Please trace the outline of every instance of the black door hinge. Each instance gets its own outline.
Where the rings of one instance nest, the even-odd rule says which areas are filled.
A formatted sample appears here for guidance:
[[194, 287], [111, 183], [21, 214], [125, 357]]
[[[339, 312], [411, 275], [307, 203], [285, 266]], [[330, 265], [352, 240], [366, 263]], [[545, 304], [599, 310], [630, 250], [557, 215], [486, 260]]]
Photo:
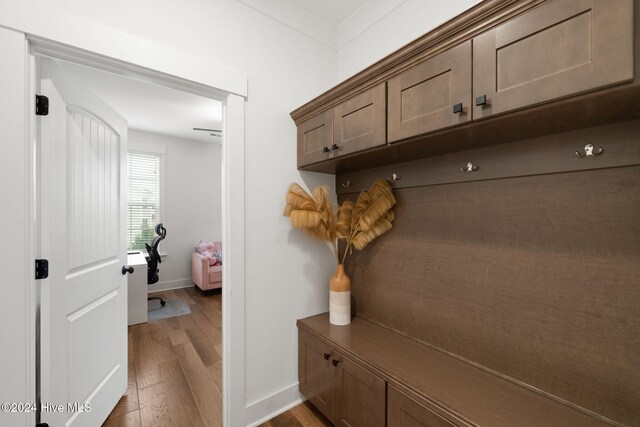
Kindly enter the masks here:
[[44, 116], [48, 115], [49, 111], [49, 98], [43, 95], [36, 95], [36, 115]]
[[48, 260], [44, 259], [36, 259], [35, 262], [35, 276], [36, 280], [44, 279], [48, 278], [49, 272], [49, 264]]

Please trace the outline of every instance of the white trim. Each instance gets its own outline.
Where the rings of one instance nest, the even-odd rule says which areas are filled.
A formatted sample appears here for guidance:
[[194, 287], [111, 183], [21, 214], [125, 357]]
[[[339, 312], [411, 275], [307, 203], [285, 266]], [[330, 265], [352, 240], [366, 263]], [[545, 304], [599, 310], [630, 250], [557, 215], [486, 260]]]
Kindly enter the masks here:
[[266, 397], [253, 402], [246, 407], [247, 427], [255, 427], [283, 413], [306, 400], [302, 394], [298, 390], [299, 383], [297, 382], [285, 388]]
[[[175, 280], [163, 282], [159, 282], [153, 285], [148, 285], [149, 287], [148, 293], [149, 295], [166, 291], [180, 289], [190, 288], [196, 286], [190, 278], [186, 279]], [[155, 288], [151, 290], [151, 287], [156, 285], [165, 285], [168, 287], [161, 286], [160, 289]]]
[[223, 426], [245, 426], [245, 267], [245, 242], [244, 229], [245, 214], [244, 197], [245, 191], [244, 148], [244, 107], [245, 99], [236, 95], [229, 94], [223, 105], [222, 184], [222, 241], [225, 246], [225, 266], [223, 273], [222, 315], [223, 339]]
[[183, 279], [179, 279], [167, 281], [159, 282], [148, 286], [148, 293], [153, 293], [171, 290], [176, 289], [187, 288], [195, 286], [191, 278], [187, 278]]
[[[244, 220], [244, 126], [245, 120], [244, 97], [221, 89], [231, 85], [236, 92], [246, 95], [246, 78], [242, 72], [231, 76], [226, 73], [221, 74], [223, 83], [218, 89], [212, 82], [212, 69], [206, 65], [210, 62], [199, 56], [193, 56], [190, 61], [182, 61], [175, 51], [158, 48], [157, 55], [148, 55], [142, 60], [127, 63], [128, 58], [118, 58], [118, 53], [108, 56], [34, 36], [27, 36], [27, 45], [32, 56], [37, 54], [67, 60], [124, 76], [149, 82], [218, 100], [223, 102], [223, 166], [222, 171], [223, 193], [223, 212], [222, 217], [226, 267], [223, 271], [224, 292], [222, 300], [223, 312], [222, 330], [224, 351], [223, 364], [223, 424], [227, 426], [244, 425], [245, 415], [244, 302], [244, 259], [245, 255]], [[25, 281], [30, 280], [35, 295], [35, 281], [27, 278], [33, 275], [33, 253], [36, 249], [34, 212], [35, 189], [32, 184], [29, 190], [29, 217], [24, 219], [29, 225], [25, 238], [31, 245], [23, 270]], [[153, 57], [163, 57], [165, 63], [182, 63], [195, 70], [204, 70], [207, 79], [183, 78], [181, 72], [173, 75], [159, 64]], [[35, 141], [34, 125], [36, 118], [28, 109], [25, 113], [28, 119], [26, 140], [31, 144]], [[35, 401], [35, 362], [24, 375], [34, 398], [25, 401]], [[36, 170], [36, 162], [32, 152], [30, 157], [26, 160], [25, 171], [31, 184]], [[27, 326], [35, 324], [35, 301], [32, 297], [25, 311]], [[33, 89], [25, 83], [25, 94], [29, 107], [33, 107]], [[35, 354], [35, 338], [30, 339], [27, 354]], [[24, 415], [26, 426], [35, 424], [33, 414]], [[15, 101], [21, 105], [25, 103], [23, 99], [4, 100], [10, 104]], [[32, 79], [32, 83], [38, 80], [33, 75]]]

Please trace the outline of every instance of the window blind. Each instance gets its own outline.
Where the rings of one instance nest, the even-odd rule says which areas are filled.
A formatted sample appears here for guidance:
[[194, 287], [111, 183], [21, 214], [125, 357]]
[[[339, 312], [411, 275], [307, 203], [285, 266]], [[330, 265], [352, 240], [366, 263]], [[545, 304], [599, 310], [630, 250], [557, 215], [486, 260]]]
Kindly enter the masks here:
[[154, 227], [160, 220], [160, 154], [129, 152], [127, 156], [128, 183], [127, 229], [128, 249], [133, 250], [145, 249], [145, 243], [151, 243], [155, 235]]

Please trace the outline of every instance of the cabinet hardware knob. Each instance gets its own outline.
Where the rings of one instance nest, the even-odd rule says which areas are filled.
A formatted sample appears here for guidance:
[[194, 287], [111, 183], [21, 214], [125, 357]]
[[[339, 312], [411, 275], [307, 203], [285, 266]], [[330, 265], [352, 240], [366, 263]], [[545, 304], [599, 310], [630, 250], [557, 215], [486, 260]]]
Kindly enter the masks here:
[[328, 147], [324, 146], [326, 147], [323, 147], [322, 151], [324, 152], [322, 153], [328, 153], [330, 151]]
[[486, 105], [487, 99], [486, 100], [486, 95], [482, 95], [475, 98], [475, 105], [477, 106]]
[[332, 143], [331, 150], [335, 150], [334, 151], [339, 149], [339, 146], [338, 145], [334, 143], [333, 145]]
[[339, 361], [340, 360], [333, 359], [332, 362], [332, 364], [335, 368], [338, 365]]
[[329, 360], [330, 354], [328, 353], [324, 353], [323, 356], [325, 360]]
[[463, 105], [462, 103], [458, 103], [453, 105], [453, 114], [462, 113], [463, 109]]
[[345, 181], [347, 182], [342, 183], [342, 187], [344, 188], [348, 188], [351, 187], [352, 183], [351, 185], [350, 180]]
[[460, 171], [465, 172], [474, 172], [479, 170], [479, 167], [470, 162], [469, 163], [460, 169]]
[[126, 266], [122, 266], [122, 275], [126, 275], [128, 273], [133, 275], [134, 269], [135, 268], [128, 266], [124, 265]]
[[595, 152], [594, 147], [592, 144], [586, 144], [584, 148], [585, 154], [581, 154], [579, 151], [576, 151], [575, 154], [577, 157], [582, 158], [590, 156], [597, 156], [601, 155], [604, 151], [602, 147], [599, 147]]
[[403, 178], [395, 173], [393, 173], [392, 176], [387, 178], [387, 180], [391, 182], [393, 181], [397, 181], [402, 179]]

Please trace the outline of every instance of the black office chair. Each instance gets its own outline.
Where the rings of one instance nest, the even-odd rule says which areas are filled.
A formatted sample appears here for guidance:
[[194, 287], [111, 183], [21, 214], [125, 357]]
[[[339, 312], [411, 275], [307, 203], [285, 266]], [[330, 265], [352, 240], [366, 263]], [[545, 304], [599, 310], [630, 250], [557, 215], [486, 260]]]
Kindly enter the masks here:
[[[157, 235], [153, 240], [151, 245], [144, 243], [148, 254], [147, 260], [148, 266], [148, 285], [149, 285], [159, 282], [158, 268], [158, 264], [161, 263], [161, 258], [158, 251], [158, 246], [161, 241], [165, 239], [166, 235], [166, 230], [163, 225], [163, 223], [158, 223], [155, 228], [155, 232]], [[159, 299], [163, 307], [167, 302], [160, 297], [148, 297], [148, 300]]]

